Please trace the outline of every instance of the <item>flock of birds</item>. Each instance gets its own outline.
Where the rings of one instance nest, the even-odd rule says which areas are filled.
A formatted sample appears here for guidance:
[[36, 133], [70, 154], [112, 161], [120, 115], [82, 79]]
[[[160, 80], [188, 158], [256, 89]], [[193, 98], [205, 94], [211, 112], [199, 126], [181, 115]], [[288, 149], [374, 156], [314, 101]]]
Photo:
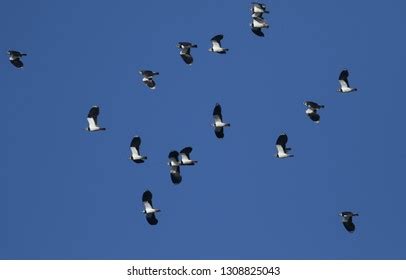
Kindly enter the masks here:
[[[198, 163], [190, 158], [192, 151], [192, 147], [185, 147], [179, 152], [175, 150], [169, 152], [168, 159], [168, 164], [170, 168], [170, 176], [172, 183], [176, 185], [181, 183], [182, 179], [180, 168], [182, 166], [192, 166]], [[253, 1], [251, 9], [252, 16], [251, 29], [253, 33], [260, 37], [264, 37], [263, 28], [269, 28], [269, 24], [263, 19], [263, 14], [270, 13], [266, 9], [266, 5]], [[142, 200], [144, 208], [143, 213], [145, 214], [147, 222], [151, 225], [156, 225], [158, 221], [155, 214], [161, 210], [154, 208], [152, 202], [152, 193], [147, 189], [142, 196]], [[230, 123], [223, 122], [222, 109], [221, 105], [217, 103], [213, 110], [213, 125], [215, 136], [219, 139], [224, 138], [224, 128], [230, 127]], [[88, 126], [85, 130], [92, 132], [104, 131], [107, 129], [98, 125], [98, 117], [101, 109], [97, 106], [93, 106], [89, 111], [87, 117]], [[134, 136], [130, 144], [130, 149], [131, 153], [130, 158], [134, 163], [139, 164], [144, 163], [148, 156], [141, 155], [140, 149], [141, 143], [141, 137]], [[287, 153], [292, 149], [287, 147], [288, 135], [284, 133], [278, 136], [275, 144], [277, 152], [275, 156], [280, 159], [292, 157], [294, 155]], [[177, 46], [180, 50], [180, 56], [187, 65], [191, 65], [194, 62], [191, 53], [191, 48], [197, 48], [197, 45], [189, 42], [179, 42]], [[320, 123], [320, 116], [317, 111], [325, 107], [313, 101], [305, 101], [304, 104], [307, 108], [305, 113], [314, 123]], [[351, 87], [348, 81], [349, 71], [345, 69], [340, 72], [338, 80], [341, 87], [337, 91], [341, 93], [347, 94], [358, 90], [356, 88]], [[142, 80], [149, 89], [156, 89], [156, 83], [153, 78], [160, 73], [149, 70], [140, 70], [139, 73], [143, 76]], [[349, 232], [355, 232], [355, 226], [351, 218], [359, 214], [348, 211], [344, 211], [338, 214], [342, 217], [342, 222], [345, 228]], [[211, 40], [212, 46], [208, 51], [220, 54], [226, 54], [229, 49], [221, 47], [221, 40], [225, 37], [221, 34], [214, 36]], [[21, 58], [28, 55], [15, 50], [8, 50], [9, 61], [17, 68], [22, 68], [24, 65]]]

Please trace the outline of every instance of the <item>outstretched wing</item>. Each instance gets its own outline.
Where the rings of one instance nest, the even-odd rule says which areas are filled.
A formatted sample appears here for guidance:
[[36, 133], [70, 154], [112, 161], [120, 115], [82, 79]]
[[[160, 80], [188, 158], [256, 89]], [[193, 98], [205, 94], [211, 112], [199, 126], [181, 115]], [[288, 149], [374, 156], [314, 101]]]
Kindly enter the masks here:
[[216, 104], [213, 111], [213, 118], [214, 116], [215, 123], [222, 122], [222, 109], [220, 104], [218, 103], [216, 103]]
[[18, 58], [10, 60], [11, 64], [12, 64], [17, 68], [22, 68], [24, 65], [22, 61]]
[[252, 32], [258, 36], [263, 37], [264, 37], [264, 33], [262, 32], [261, 28], [251, 27]]
[[190, 53], [190, 48], [188, 47], [189, 48], [185, 48], [181, 49], [181, 50], [180, 54], [184, 62], [189, 65], [193, 63], [193, 58]]
[[285, 152], [286, 150], [286, 146], [288, 139], [288, 138], [287, 134], [281, 134], [277, 139], [276, 143], [277, 147], [278, 145], [282, 147]]
[[224, 128], [222, 127], [215, 127], [215, 129], [214, 129], [216, 137], [220, 139], [224, 138]]
[[213, 49], [216, 49], [221, 48], [221, 40], [222, 40], [224, 36], [221, 34], [214, 36], [211, 40], [213, 47]]
[[320, 121], [320, 115], [318, 114], [316, 109], [308, 108], [306, 111], [306, 113], [311, 120], [317, 123]]
[[174, 184], [178, 184], [182, 181], [182, 177], [180, 173], [180, 167], [178, 166], [171, 166], [170, 172], [171, 180], [173, 183]]
[[352, 221], [352, 220], [351, 216], [347, 222], [343, 222], [343, 224], [346, 230], [351, 233], [355, 231], [355, 225]]
[[139, 136], [135, 136], [132, 140], [130, 144], [130, 148], [132, 153], [138, 156], [140, 155], [140, 151], [139, 148], [140, 150], [141, 138]]
[[156, 218], [155, 213], [147, 213], [146, 215], [146, 219], [149, 224], [151, 225], [155, 225], [159, 222], [158, 221]]
[[89, 111], [87, 118], [88, 123], [90, 128], [94, 128], [93, 129], [97, 127], [97, 120], [99, 113], [100, 110], [98, 106], [93, 106]]
[[154, 80], [151, 78], [143, 78], [143, 82], [151, 89], [155, 89], [156, 88], [156, 84]]
[[149, 209], [153, 209], [152, 198], [152, 193], [148, 190], [144, 192], [142, 197], [142, 201], [144, 205], [145, 210]]
[[340, 73], [339, 77], [339, 81], [342, 88], [348, 87], [346, 88], [350, 87], [348, 80], [349, 73], [347, 69], [345, 69]]
[[190, 160], [190, 154], [192, 151], [193, 150], [192, 147], [186, 147], [180, 151], [181, 160], [184, 161]]

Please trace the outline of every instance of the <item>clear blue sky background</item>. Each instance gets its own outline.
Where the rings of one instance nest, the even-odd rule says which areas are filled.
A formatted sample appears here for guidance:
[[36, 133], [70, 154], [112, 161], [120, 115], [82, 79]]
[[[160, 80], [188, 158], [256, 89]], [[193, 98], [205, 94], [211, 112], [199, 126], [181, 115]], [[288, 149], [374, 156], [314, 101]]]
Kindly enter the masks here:
[[[256, 37], [250, 30], [250, 1], [44, 1], [5, 1], [0, 11], [1, 54], [0, 69], [0, 150], [0, 258], [5, 259], [406, 259], [405, 182], [406, 141], [404, 107], [406, 1], [302, 1], [266, 1], [271, 11], [266, 17], [271, 27], [264, 38]], [[198, 166], [182, 168], [183, 181], [178, 187], [171, 184], [167, 162], [168, 151], [191, 145], [194, 149], [192, 156], [199, 161]], [[154, 193], [154, 206], [162, 209], [157, 227], [148, 226], [142, 213], [141, 195], [147, 188]], [[223, 140], [217, 140], [210, 125], [215, 102], [221, 103], [225, 120], [232, 123]], [[93, 104], [101, 107], [100, 123], [109, 129], [102, 134], [85, 132], [87, 112]], [[274, 143], [280, 132], [287, 132], [294, 157], [286, 160], [276, 160]], [[145, 164], [136, 165], [128, 159], [130, 142], [133, 135], [142, 136], [142, 152], [149, 157]], [[190, 41], [199, 45], [193, 52], [195, 62], [191, 67], [183, 63], [176, 47], [177, 41]], [[339, 72], [344, 68], [350, 69], [350, 83], [360, 89], [354, 95], [337, 94]], [[325, 105], [320, 124], [314, 124], [305, 115], [304, 100], [312, 100]], [[354, 235], [347, 233], [340, 222], [339, 212], [344, 210], [359, 212]], [[18, 70], [9, 63], [6, 52], [9, 48], [27, 52], [24, 69]], [[223, 46], [231, 49], [226, 56], [208, 52], [211, 36], [224, 33]], [[141, 81], [138, 69], [159, 71], [156, 91], [151, 91]]]

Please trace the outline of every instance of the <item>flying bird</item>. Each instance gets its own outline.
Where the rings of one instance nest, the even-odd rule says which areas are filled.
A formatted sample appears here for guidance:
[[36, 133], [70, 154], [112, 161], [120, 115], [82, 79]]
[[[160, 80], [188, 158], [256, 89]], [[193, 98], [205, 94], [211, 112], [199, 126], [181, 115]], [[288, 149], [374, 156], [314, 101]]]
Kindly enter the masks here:
[[87, 118], [88, 124], [88, 128], [87, 126], [86, 130], [91, 132], [98, 131], [103, 131], [107, 129], [102, 127], [98, 126], [98, 122], [97, 119], [100, 111], [98, 106], [93, 106], [89, 111]]
[[190, 154], [192, 151], [192, 147], [186, 147], [180, 151], [181, 160], [180, 163], [182, 165], [195, 165], [198, 161], [190, 159]]
[[262, 28], [269, 28], [269, 24], [263, 18], [259, 17], [252, 17], [252, 21], [250, 25], [251, 27], [252, 32], [258, 36], [263, 37], [264, 37], [264, 33], [262, 32]]
[[211, 124], [213, 125], [215, 134], [219, 139], [224, 138], [224, 127], [230, 127], [230, 123], [227, 123], [223, 122], [222, 111], [221, 105], [217, 103], [216, 104], [213, 111], [214, 124]]
[[357, 88], [351, 88], [349, 84], [348, 79], [349, 73], [347, 69], [345, 69], [340, 73], [339, 78], [340, 88], [336, 91], [338, 92], [345, 93], [349, 93], [355, 91], [357, 91]]
[[139, 72], [143, 77], [142, 81], [151, 89], [155, 89], [156, 88], [156, 84], [154, 80], [153, 81], [153, 76], [158, 75], [159, 75], [159, 72], [155, 72], [148, 70], [140, 70]]
[[356, 213], [353, 213], [348, 211], [344, 211], [339, 214], [342, 218], [342, 222], [345, 228], [348, 232], [353, 233], [355, 230], [355, 226], [352, 220], [352, 217], [356, 216], [360, 216]]
[[197, 45], [193, 44], [189, 42], [179, 42], [177, 46], [177, 47], [181, 49], [180, 54], [181, 57], [186, 64], [191, 65], [193, 62], [193, 58], [191, 54], [191, 48], [197, 48]]
[[288, 138], [287, 134], [282, 134], [277, 138], [276, 145], [277, 153], [275, 156], [278, 158], [282, 158], [293, 157], [293, 155], [286, 153], [292, 149], [286, 147], [287, 141], [288, 143]]
[[320, 116], [317, 112], [318, 109], [323, 108], [324, 108], [324, 105], [320, 105], [315, 102], [309, 101], [305, 101], [304, 104], [307, 108], [306, 113], [311, 120], [316, 123], [319, 123], [320, 121]]
[[229, 49], [221, 47], [221, 40], [222, 40], [224, 36], [220, 34], [215, 36], [211, 39], [212, 47], [208, 49], [210, 50], [208, 51], [222, 54], [225, 54]]
[[180, 167], [181, 163], [179, 160], [179, 153], [176, 151], [171, 151], [168, 156], [169, 160], [168, 164], [170, 167], [170, 174], [171, 180], [173, 183], [174, 184], [178, 184], [182, 181], [182, 177], [180, 173]]
[[147, 158], [146, 156], [142, 156], [140, 153], [140, 149], [141, 139], [139, 136], [134, 136], [130, 144], [130, 146], [131, 154], [130, 159], [136, 163], [143, 163]]
[[145, 214], [147, 222], [151, 225], [155, 225], [159, 222], [158, 221], [156, 218], [155, 213], [162, 211], [159, 209], [154, 208], [152, 202], [152, 193], [148, 190], [143, 193], [142, 200], [144, 207], [143, 213]]
[[22, 61], [21, 60], [22, 57], [27, 55], [27, 54], [19, 52], [20, 51], [10, 50], [8, 52], [9, 57], [9, 61], [17, 68], [22, 68], [24, 65]]

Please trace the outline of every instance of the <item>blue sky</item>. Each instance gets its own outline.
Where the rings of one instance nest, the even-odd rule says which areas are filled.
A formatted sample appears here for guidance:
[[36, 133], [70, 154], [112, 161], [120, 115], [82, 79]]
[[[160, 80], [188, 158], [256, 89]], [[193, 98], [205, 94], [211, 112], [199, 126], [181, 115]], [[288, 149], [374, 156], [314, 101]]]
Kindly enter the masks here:
[[[1, 51], [3, 57], [0, 61], [1, 150], [0, 165], [0, 259], [405, 259], [405, 182], [404, 75], [406, 41], [404, 37], [406, 4], [402, 1], [301, 1], [265, 1], [271, 12], [266, 18], [271, 26], [262, 39], [250, 32], [250, 1], [77, 1], [43, 1], [4, 2], [0, 11]], [[193, 158], [199, 161], [198, 166], [182, 168], [183, 182], [178, 186], [172, 185], [166, 163], [169, 150], [193, 146]], [[153, 192], [155, 206], [163, 210], [158, 214], [159, 224], [152, 228], [142, 215], [141, 195], [147, 188]], [[232, 124], [221, 141], [216, 138], [211, 127], [213, 107], [217, 101], [222, 105], [224, 119]], [[100, 123], [108, 129], [104, 133], [85, 132], [87, 112], [92, 105], [100, 105]], [[287, 132], [294, 157], [284, 160], [274, 159], [276, 138], [282, 132]], [[128, 159], [130, 141], [135, 134], [142, 137], [141, 151], [149, 158], [143, 165], [136, 165]], [[336, 92], [338, 74], [344, 67], [350, 70], [350, 84], [359, 88], [355, 94], [341, 95]], [[176, 44], [180, 41], [189, 41], [199, 45], [192, 52], [196, 61], [191, 67], [181, 60]], [[325, 105], [318, 126], [305, 116], [304, 100], [312, 100]], [[355, 234], [347, 233], [340, 222], [339, 211], [358, 211]], [[138, 72], [141, 68], [159, 71], [156, 91], [151, 91], [142, 83]], [[219, 55], [208, 52], [211, 36], [224, 33], [223, 46], [231, 49], [227, 55]], [[10, 48], [27, 52], [24, 69], [16, 69], [8, 61], [6, 53]]]

